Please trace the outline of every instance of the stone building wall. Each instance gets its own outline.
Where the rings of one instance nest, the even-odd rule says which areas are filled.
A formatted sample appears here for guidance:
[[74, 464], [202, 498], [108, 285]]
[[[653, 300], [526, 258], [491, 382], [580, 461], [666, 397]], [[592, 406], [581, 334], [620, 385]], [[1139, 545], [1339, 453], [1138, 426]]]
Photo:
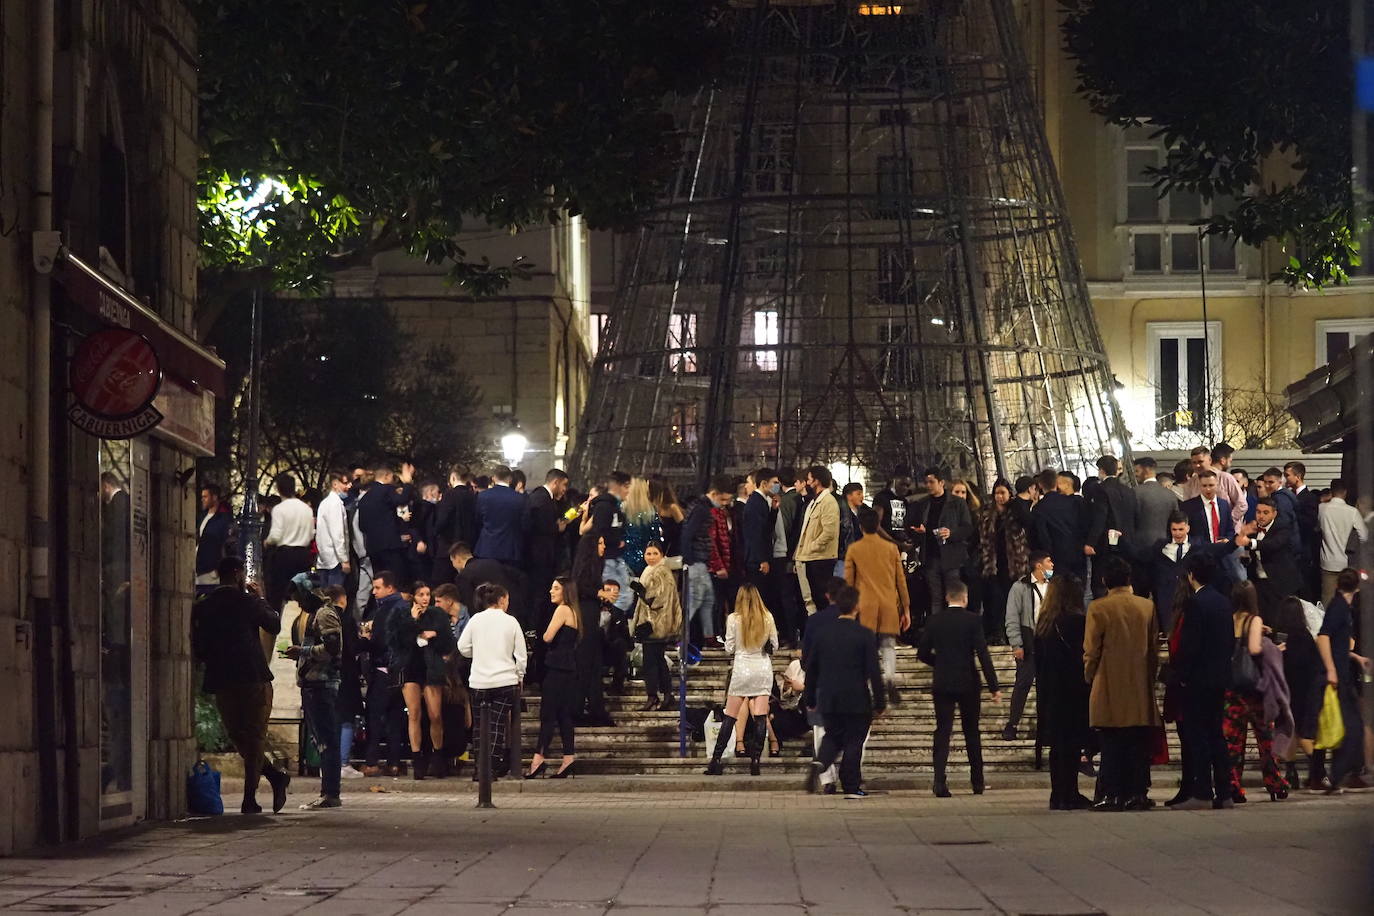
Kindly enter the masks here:
[[[9, 484], [0, 489], [0, 680], [7, 685], [5, 714], [0, 715], [0, 855], [87, 836], [100, 830], [102, 711], [99, 444], [64, 419], [65, 357], [96, 324], [65, 302], [59, 284], [33, 270], [31, 253], [34, 119], [32, 77], [39, 47], [34, 10], [55, 0], [0, 0], [0, 248], [0, 451], [0, 470]], [[56, 0], [54, 139], [56, 221], [64, 246], [144, 301], [160, 318], [191, 336], [196, 287], [196, 112], [195, 29], [179, 0]], [[195, 759], [189, 630], [194, 560], [195, 494], [179, 475], [195, 460], [179, 447], [148, 435], [135, 441], [147, 473], [147, 504], [134, 528], [146, 540], [148, 599], [133, 637], [146, 647], [146, 682], [131, 713], [142, 725], [133, 819], [179, 817], [185, 810], [185, 773]], [[51, 395], [54, 416], [49, 464], [52, 477], [52, 601], [46, 606], [33, 600], [29, 588], [31, 461], [27, 406], [31, 398]], [[111, 207], [110, 184], [101, 172], [102, 140], [111, 135], [122, 148], [128, 237], [122, 256], [103, 257], [100, 206]], [[53, 284], [55, 356], [51, 378], [36, 378], [30, 356], [33, 293], [38, 283]], [[43, 745], [55, 752], [56, 769], [45, 775], [38, 764]], [[56, 786], [57, 810], [45, 814], [41, 800]], [[52, 652], [39, 659], [38, 647], [50, 641]]]

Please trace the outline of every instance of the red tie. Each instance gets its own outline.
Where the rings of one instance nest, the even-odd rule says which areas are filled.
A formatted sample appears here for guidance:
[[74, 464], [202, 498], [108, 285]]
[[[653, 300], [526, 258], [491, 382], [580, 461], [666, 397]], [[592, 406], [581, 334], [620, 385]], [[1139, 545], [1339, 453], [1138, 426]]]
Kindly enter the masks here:
[[1219, 519], [1215, 501], [1209, 502], [1211, 517], [1212, 541], [1214, 543], [1220, 540], [1219, 535]]

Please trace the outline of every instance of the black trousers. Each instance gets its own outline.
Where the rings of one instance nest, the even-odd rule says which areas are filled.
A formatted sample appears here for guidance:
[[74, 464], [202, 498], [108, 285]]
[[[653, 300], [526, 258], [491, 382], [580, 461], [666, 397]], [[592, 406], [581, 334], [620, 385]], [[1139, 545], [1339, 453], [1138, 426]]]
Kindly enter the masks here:
[[980, 729], [980, 692], [976, 689], [963, 693], [933, 693], [936, 718], [934, 749], [935, 783], [940, 784], [946, 783], [946, 772], [956, 706], [960, 716], [963, 736], [965, 740], [973, 788], [981, 788], [984, 784], [984, 776]]
[[384, 571], [390, 571], [395, 578], [398, 590], [408, 590], [411, 584], [410, 579], [410, 568], [404, 547], [390, 550], [370, 550], [370, 558], [372, 566], [372, 573], [374, 578]]
[[1187, 757], [1188, 768], [1183, 775], [1185, 788], [1192, 797], [1203, 799], [1225, 799], [1230, 797], [1230, 763], [1223, 730], [1225, 705], [1223, 688], [1206, 688], [1184, 687], [1181, 695], [1182, 715], [1180, 739], [1189, 750]]
[[575, 653], [579, 697], [576, 712], [600, 719], [607, 718], [602, 678], [603, 656], [603, 634], [599, 624], [599, 605], [595, 602], [584, 599], [581, 614], [581, 637], [576, 645]]
[[576, 754], [573, 717], [581, 697], [576, 672], [556, 669], [547, 669], [541, 686], [540, 723], [539, 739], [535, 751], [542, 756], [547, 756], [556, 728], [561, 737], [563, 756], [570, 756]]
[[1051, 801], [1067, 803], [1078, 796], [1078, 768], [1082, 749], [1067, 740], [1061, 740], [1051, 745], [1049, 753], [1049, 763], [1051, 786]]
[[1098, 730], [1102, 747], [1100, 777], [1104, 797], [1125, 800], [1146, 795], [1149, 787], [1150, 755], [1150, 727], [1138, 727], [1102, 728]]
[[408, 747], [405, 736], [406, 724], [403, 713], [403, 700], [400, 687], [395, 685], [391, 675], [374, 669], [369, 676], [368, 691], [366, 702], [368, 727], [368, 745], [365, 760], [367, 766], [377, 766], [380, 759], [382, 740], [386, 739], [388, 765], [399, 766], [402, 746]]
[[662, 640], [643, 641], [643, 676], [647, 696], [654, 697], [667, 698], [671, 689], [671, 679], [665, 655], [667, 642]]
[[946, 599], [947, 586], [955, 581], [960, 581], [959, 570], [943, 570], [939, 564], [939, 558], [935, 557], [921, 568], [929, 600], [928, 613], [932, 615], [947, 606]]
[[1332, 787], [1339, 787], [1348, 776], [1359, 771], [1363, 762], [1365, 737], [1359, 697], [1352, 683], [1342, 682], [1337, 689], [1345, 732], [1345, 736], [1340, 746], [1331, 753], [1329, 772]]
[[1035, 682], [1036, 674], [1034, 651], [1034, 631], [1029, 628], [1021, 627], [1023, 658], [1016, 660], [1016, 676], [1010, 702], [1009, 728], [1016, 728], [1023, 716], [1029, 693]]
[[983, 578], [983, 617], [985, 636], [990, 645], [1004, 645], [1007, 641], [1005, 630], [1005, 613], [1010, 587], [1010, 583], [997, 576]]
[[268, 564], [267, 589], [266, 599], [273, 610], [280, 612], [290, 592], [290, 583], [292, 578], [300, 573], [309, 571], [311, 566], [311, 555], [309, 547], [271, 547]]
[[[788, 573], [788, 561], [786, 557], [776, 557], [771, 560], [768, 580], [761, 593], [774, 611], [773, 615], [778, 628], [780, 642], [789, 643], [798, 642], [807, 615], [804, 607], [799, 584], [794, 573]], [[724, 633], [723, 626], [719, 632]]]
[[805, 561], [803, 565], [805, 575], [811, 595], [811, 610], [803, 612], [801, 619], [826, 607], [825, 588], [830, 579], [834, 576], [836, 558], [825, 559]]
[[838, 756], [840, 760], [839, 775], [843, 790], [847, 793], [856, 792], [861, 786], [861, 764], [864, 744], [871, 726], [871, 716], [867, 714], [823, 714], [825, 733], [818, 752], [817, 764], [822, 772], [833, 766]]

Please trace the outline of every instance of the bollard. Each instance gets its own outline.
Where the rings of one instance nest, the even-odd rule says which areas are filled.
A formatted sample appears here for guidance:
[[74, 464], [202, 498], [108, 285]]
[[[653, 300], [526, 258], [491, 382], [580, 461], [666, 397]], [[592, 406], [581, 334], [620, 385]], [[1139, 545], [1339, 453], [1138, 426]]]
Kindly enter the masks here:
[[491, 749], [492, 737], [491, 708], [489, 702], [484, 695], [479, 702], [478, 757], [478, 791], [477, 808], [494, 808], [491, 796], [492, 771], [491, 766]]

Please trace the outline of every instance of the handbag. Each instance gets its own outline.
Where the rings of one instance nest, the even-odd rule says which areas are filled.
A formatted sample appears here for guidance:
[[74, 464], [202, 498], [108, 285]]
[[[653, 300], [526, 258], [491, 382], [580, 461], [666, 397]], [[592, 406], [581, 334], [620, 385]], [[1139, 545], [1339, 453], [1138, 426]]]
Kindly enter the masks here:
[[221, 774], [202, 759], [198, 759], [187, 775], [186, 785], [188, 810], [191, 814], [210, 816], [218, 816], [224, 813], [223, 801], [221, 794]]
[[1329, 684], [1325, 688], [1323, 701], [1319, 715], [1317, 732], [1314, 744], [1315, 749], [1329, 750], [1337, 748], [1343, 743], [1345, 736], [1345, 729], [1337, 687]]
[[1231, 688], [1238, 691], [1252, 691], [1257, 688], [1259, 681], [1259, 669], [1248, 647], [1248, 634], [1253, 615], [1247, 615], [1241, 629], [1243, 634], [1235, 640], [1231, 660]]

